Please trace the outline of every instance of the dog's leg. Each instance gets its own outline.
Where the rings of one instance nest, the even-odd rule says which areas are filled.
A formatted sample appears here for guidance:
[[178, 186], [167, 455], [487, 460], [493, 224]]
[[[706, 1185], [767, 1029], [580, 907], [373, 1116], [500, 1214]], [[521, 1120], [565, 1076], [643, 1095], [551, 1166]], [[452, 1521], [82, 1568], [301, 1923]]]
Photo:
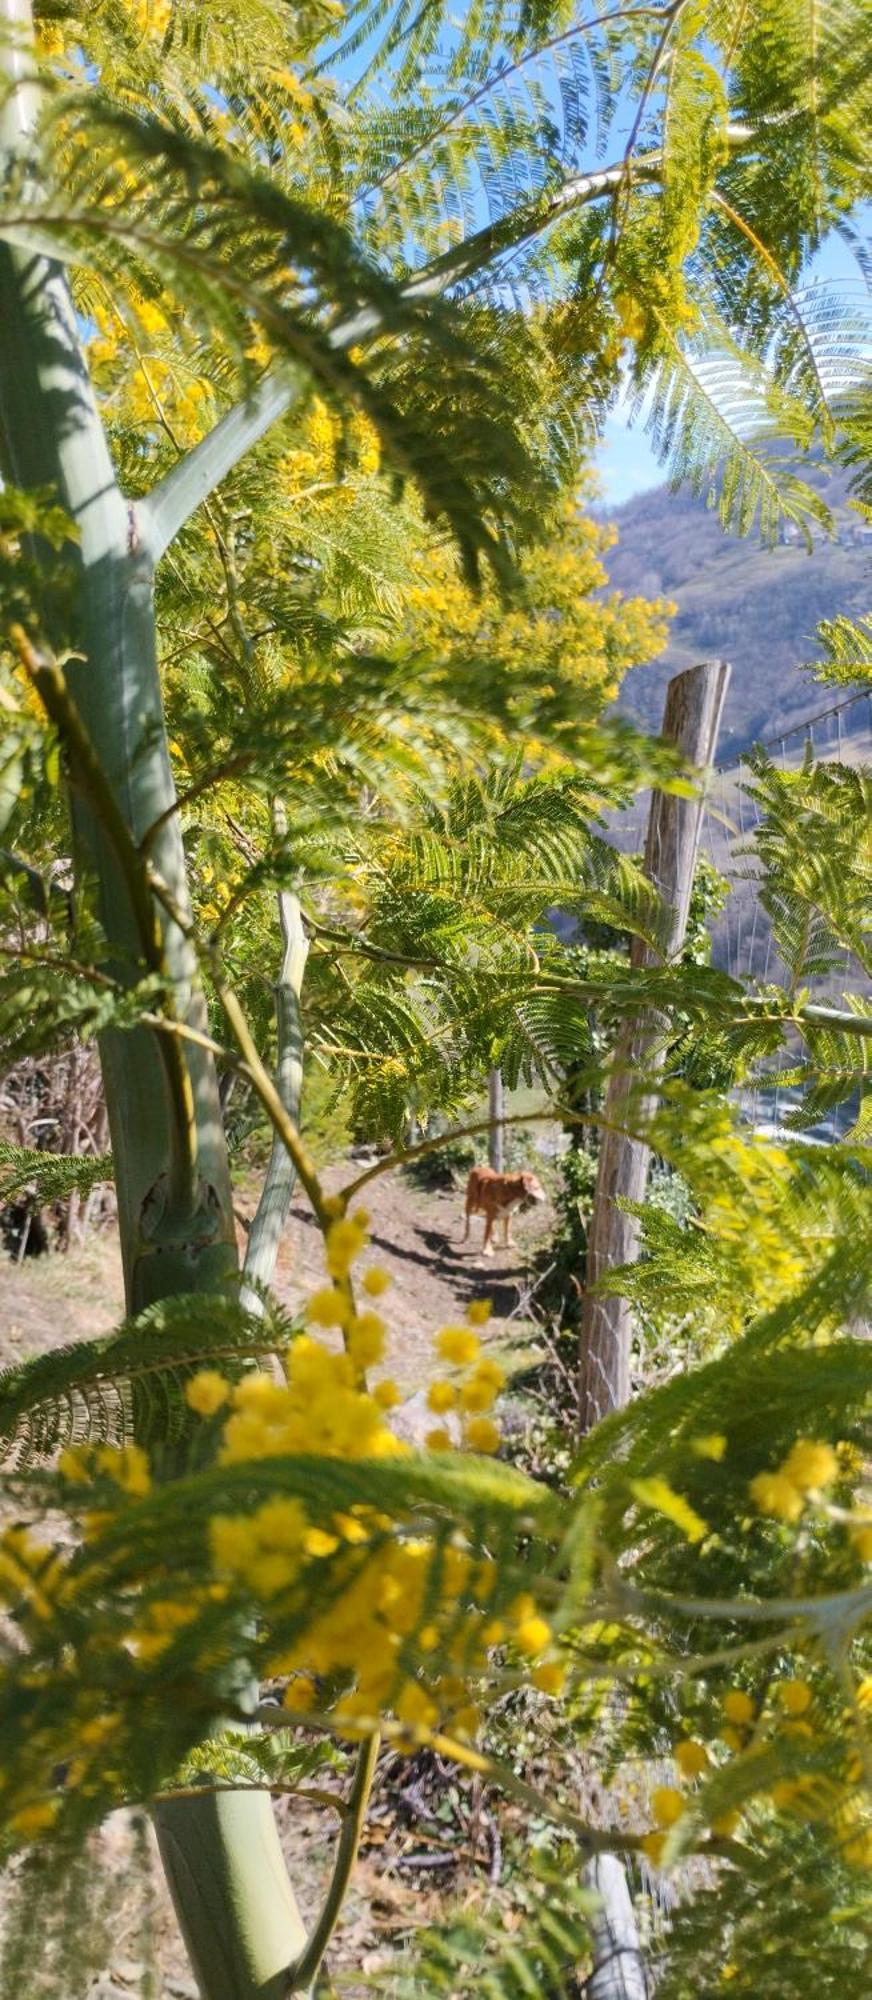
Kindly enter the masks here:
[[494, 1217], [493, 1212], [489, 1210], [486, 1213], [483, 1243], [483, 1255], [488, 1256], [493, 1256], [493, 1245], [491, 1239]]

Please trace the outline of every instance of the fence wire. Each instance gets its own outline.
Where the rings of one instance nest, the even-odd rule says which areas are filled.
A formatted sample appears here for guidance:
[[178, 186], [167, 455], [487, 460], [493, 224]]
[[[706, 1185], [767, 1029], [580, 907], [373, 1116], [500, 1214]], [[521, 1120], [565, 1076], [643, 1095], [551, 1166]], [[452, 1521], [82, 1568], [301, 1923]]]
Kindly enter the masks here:
[[[709, 774], [703, 803], [700, 850], [731, 886], [724, 909], [712, 924], [712, 962], [738, 980], [779, 984], [785, 976], [759, 892], [760, 864], [754, 852], [754, 839], [761, 813], [750, 793], [753, 757], [762, 749], [780, 770], [798, 769], [809, 751], [814, 759], [849, 764], [867, 763], [872, 759], [872, 693], [863, 691], [819, 712], [798, 725], [714, 766]], [[780, 1126], [798, 1102], [798, 1090], [779, 1085], [769, 1074], [764, 1082], [750, 1084], [734, 1093], [743, 1116], [757, 1127]], [[848, 950], [827, 976], [809, 982], [816, 999], [839, 1001], [843, 992], [869, 992], [869, 981]], [[612, 826], [612, 837], [623, 850], [640, 852], [644, 845], [650, 795], [644, 795]], [[835, 1136], [852, 1122], [851, 1107], [847, 1107], [820, 1136]]]

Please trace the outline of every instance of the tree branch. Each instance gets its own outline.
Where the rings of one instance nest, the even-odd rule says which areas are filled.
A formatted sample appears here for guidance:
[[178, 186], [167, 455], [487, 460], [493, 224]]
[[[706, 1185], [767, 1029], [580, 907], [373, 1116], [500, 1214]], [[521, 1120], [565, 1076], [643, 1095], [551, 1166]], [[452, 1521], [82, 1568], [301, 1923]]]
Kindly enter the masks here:
[[[276, 1087], [291, 1123], [299, 1131], [303, 1070], [303, 1043], [300, 999], [303, 977], [309, 948], [298, 897], [292, 892], [280, 889], [277, 900], [283, 940], [283, 958], [276, 985], [277, 1048]], [[297, 1177], [297, 1168], [279, 1131], [274, 1131], [265, 1180], [251, 1228], [243, 1265], [244, 1277], [262, 1288], [272, 1281], [282, 1231], [285, 1226]], [[288, 830], [284, 806], [276, 800], [273, 810], [274, 830], [280, 837]], [[259, 1293], [243, 1286], [242, 1301], [250, 1310], [262, 1311]]]
[[377, 1732], [360, 1745], [353, 1783], [338, 1840], [333, 1872], [323, 1907], [309, 1939], [296, 1964], [289, 1969], [286, 1991], [289, 2000], [291, 1995], [308, 1992], [314, 1982], [340, 1915], [356, 1858], [381, 1740]]
[[[143, 532], [155, 564], [196, 509], [305, 392], [305, 378], [284, 358], [267, 371], [255, 389], [222, 417], [212, 431], [177, 462], [138, 507]], [[536, 203], [517, 214], [480, 229], [415, 275], [402, 290], [401, 297], [410, 306], [441, 297], [454, 283], [471, 276], [496, 257], [523, 246], [579, 207], [615, 192], [626, 175], [627, 165], [625, 159], [588, 174], [572, 176], [543, 203]], [[329, 346], [339, 354], [387, 331], [386, 317], [373, 305], [334, 325], [327, 337]], [[636, 160], [633, 171], [636, 177], [656, 179], [662, 166], [662, 153], [658, 149]], [[725, 134], [732, 150], [753, 141], [754, 127], [734, 125]]]
[[138, 508], [155, 564], [161, 558], [187, 520], [236, 465], [301, 396], [304, 382], [284, 363], [269, 371], [248, 397], [228, 411], [211, 432], [175, 464]]

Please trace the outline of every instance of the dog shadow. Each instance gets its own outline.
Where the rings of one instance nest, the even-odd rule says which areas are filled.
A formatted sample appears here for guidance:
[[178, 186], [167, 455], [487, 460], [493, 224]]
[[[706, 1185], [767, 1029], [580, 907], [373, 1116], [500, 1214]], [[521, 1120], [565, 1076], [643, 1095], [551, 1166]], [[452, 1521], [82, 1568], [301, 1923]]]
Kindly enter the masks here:
[[[516, 1245], [496, 1246], [494, 1258], [485, 1256], [478, 1242], [464, 1243], [448, 1236], [442, 1230], [415, 1224], [415, 1235], [420, 1241], [420, 1248], [407, 1244], [401, 1246], [374, 1233], [371, 1238], [372, 1244], [389, 1251], [395, 1259], [423, 1267], [449, 1281], [461, 1300], [471, 1299], [486, 1290], [492, 1301], [495, 1319], [507, 1317], [517, 1304], [518, 1282], [526, 1268], [523, 1256]], [[502, 1260], [507, 1256], [513, 1260], [509, 1265]]]

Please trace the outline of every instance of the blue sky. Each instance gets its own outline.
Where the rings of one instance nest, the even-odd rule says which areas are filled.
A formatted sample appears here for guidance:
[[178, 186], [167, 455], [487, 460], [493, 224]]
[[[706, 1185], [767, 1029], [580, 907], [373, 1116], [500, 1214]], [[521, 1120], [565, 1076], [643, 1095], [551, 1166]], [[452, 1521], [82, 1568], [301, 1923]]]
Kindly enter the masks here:
[[[663, 470], [651, 451], [642, 423], [630, 429], [619, 408], [607, 420], [603, 439], [595, 459], [602, 490], [602, 501], [609, 506], [618, 506], [636, 494], [663, 483]], [[842, 238], [832, 235], [811, 264], [806, 282], [816, 281], [856, 285], [859, 273], [853, 254]]]

